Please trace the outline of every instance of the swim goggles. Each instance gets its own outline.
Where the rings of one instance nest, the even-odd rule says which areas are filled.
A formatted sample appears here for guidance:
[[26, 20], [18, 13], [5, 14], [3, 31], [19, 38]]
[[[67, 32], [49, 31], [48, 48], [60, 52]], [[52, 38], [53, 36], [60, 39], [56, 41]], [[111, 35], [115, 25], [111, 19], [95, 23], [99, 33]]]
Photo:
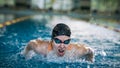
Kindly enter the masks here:
[[64, 43], [65, 44], [69, 44], [71, 39], [69, 39], [62, 41], [60, 39], [56, 38], [54, 38], [55, 43], [58, 44]]

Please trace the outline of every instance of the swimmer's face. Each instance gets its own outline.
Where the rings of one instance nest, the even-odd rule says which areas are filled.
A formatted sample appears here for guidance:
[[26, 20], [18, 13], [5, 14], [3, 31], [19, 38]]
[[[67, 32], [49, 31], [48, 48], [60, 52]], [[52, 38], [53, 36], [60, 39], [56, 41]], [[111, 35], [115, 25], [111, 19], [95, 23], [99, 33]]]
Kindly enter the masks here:
[[58, 36], [53, 39], [53, 49], [56, 53], [58, 56], [63, 56], [65, 53], [66, 49], [68, 46], [70, 42], [70, 37], [63, 35], [59, 36]]

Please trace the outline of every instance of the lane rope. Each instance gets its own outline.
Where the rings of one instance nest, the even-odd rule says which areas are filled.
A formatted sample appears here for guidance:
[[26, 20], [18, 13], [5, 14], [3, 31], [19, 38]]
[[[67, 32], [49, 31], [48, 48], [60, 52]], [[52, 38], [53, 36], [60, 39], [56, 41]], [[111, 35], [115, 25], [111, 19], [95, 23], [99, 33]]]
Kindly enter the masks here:
[[0, 24], [0, 28], [2, 28], [6, 26], [13, 25], [11, 24], [17, 23], [24, 20], [31, 18], [31, 16], [24, 16], [26, 17], [21, 17], [13, 20], [7, 21], [3, 23]]
[[116, 32], [120, 32], [120, 29], [119, 29], [112, 27], [105, 25], [101, 24], [97, 24], [95, 25], [100, 26], [106, 28], [110, 30], [112, 30]]

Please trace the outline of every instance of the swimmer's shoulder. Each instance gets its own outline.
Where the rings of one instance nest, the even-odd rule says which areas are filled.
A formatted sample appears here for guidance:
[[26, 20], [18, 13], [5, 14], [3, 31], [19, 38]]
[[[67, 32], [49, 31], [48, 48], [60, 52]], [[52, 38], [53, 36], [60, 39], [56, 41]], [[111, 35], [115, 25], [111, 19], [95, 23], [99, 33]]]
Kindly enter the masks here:
[[32, 39], [34, 40], [30, 40], [30, 42], [28, 44], [38, 47], [39, 46], [48, 46], [50, 43], [50, 41], [46, 41], [38, 39]]
[[90, 47], [87, 46], [89, 45], [83, 44], [71, 44], [73, 51], [75, 49], [78, 54], [83, 55], [88, 53]]
[[87, 45], [83, 44], [70, 44], [70, 47], [77, 49], [86, 49], [87, 47]]

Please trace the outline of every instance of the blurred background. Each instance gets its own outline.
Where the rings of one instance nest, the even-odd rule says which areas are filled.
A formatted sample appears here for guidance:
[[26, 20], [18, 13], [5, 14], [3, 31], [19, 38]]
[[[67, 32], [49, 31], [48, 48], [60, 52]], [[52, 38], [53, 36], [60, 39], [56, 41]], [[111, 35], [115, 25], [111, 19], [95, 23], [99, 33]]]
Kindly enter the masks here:
[[119, 8], [120, 4], [119, 5], [120, 1], [118, 0], [0, 0], [0, 23], [19, 17], [22, 15], [30, 15], [42, 13], [55, 14], [55, 13], [58, 14], [68, 15], [73, 16], [79, 19], [83, 19], [92, 21], [97, 19], [100, 23], [104, 21], [106, 22], [107, 21], [120, 23], [120, 6]]
[[[106, 18], [110, 18], [114, 19], [119, 20], [120, 12], [120, 3], [119, 5], [120, 1], [118, 0], [0, 0], [0, 13], [14, 13], [22, 11], [24, 11], [24, 13], [29, 13], [33, 11], [33, 13], [38, 12], [53, 12], [69, 14], [76, 13], [82, 15], [84, 15], [80, 17], [83, 17], [90, 18], [89, 16], [99, 18], [100, 17]], [[29, 11], [30, 12], [25, 12], [25, 11]], [[85, 15], [89, 15], [87, 16]], [[1, 19], [1, 15], [0, 17]]]

